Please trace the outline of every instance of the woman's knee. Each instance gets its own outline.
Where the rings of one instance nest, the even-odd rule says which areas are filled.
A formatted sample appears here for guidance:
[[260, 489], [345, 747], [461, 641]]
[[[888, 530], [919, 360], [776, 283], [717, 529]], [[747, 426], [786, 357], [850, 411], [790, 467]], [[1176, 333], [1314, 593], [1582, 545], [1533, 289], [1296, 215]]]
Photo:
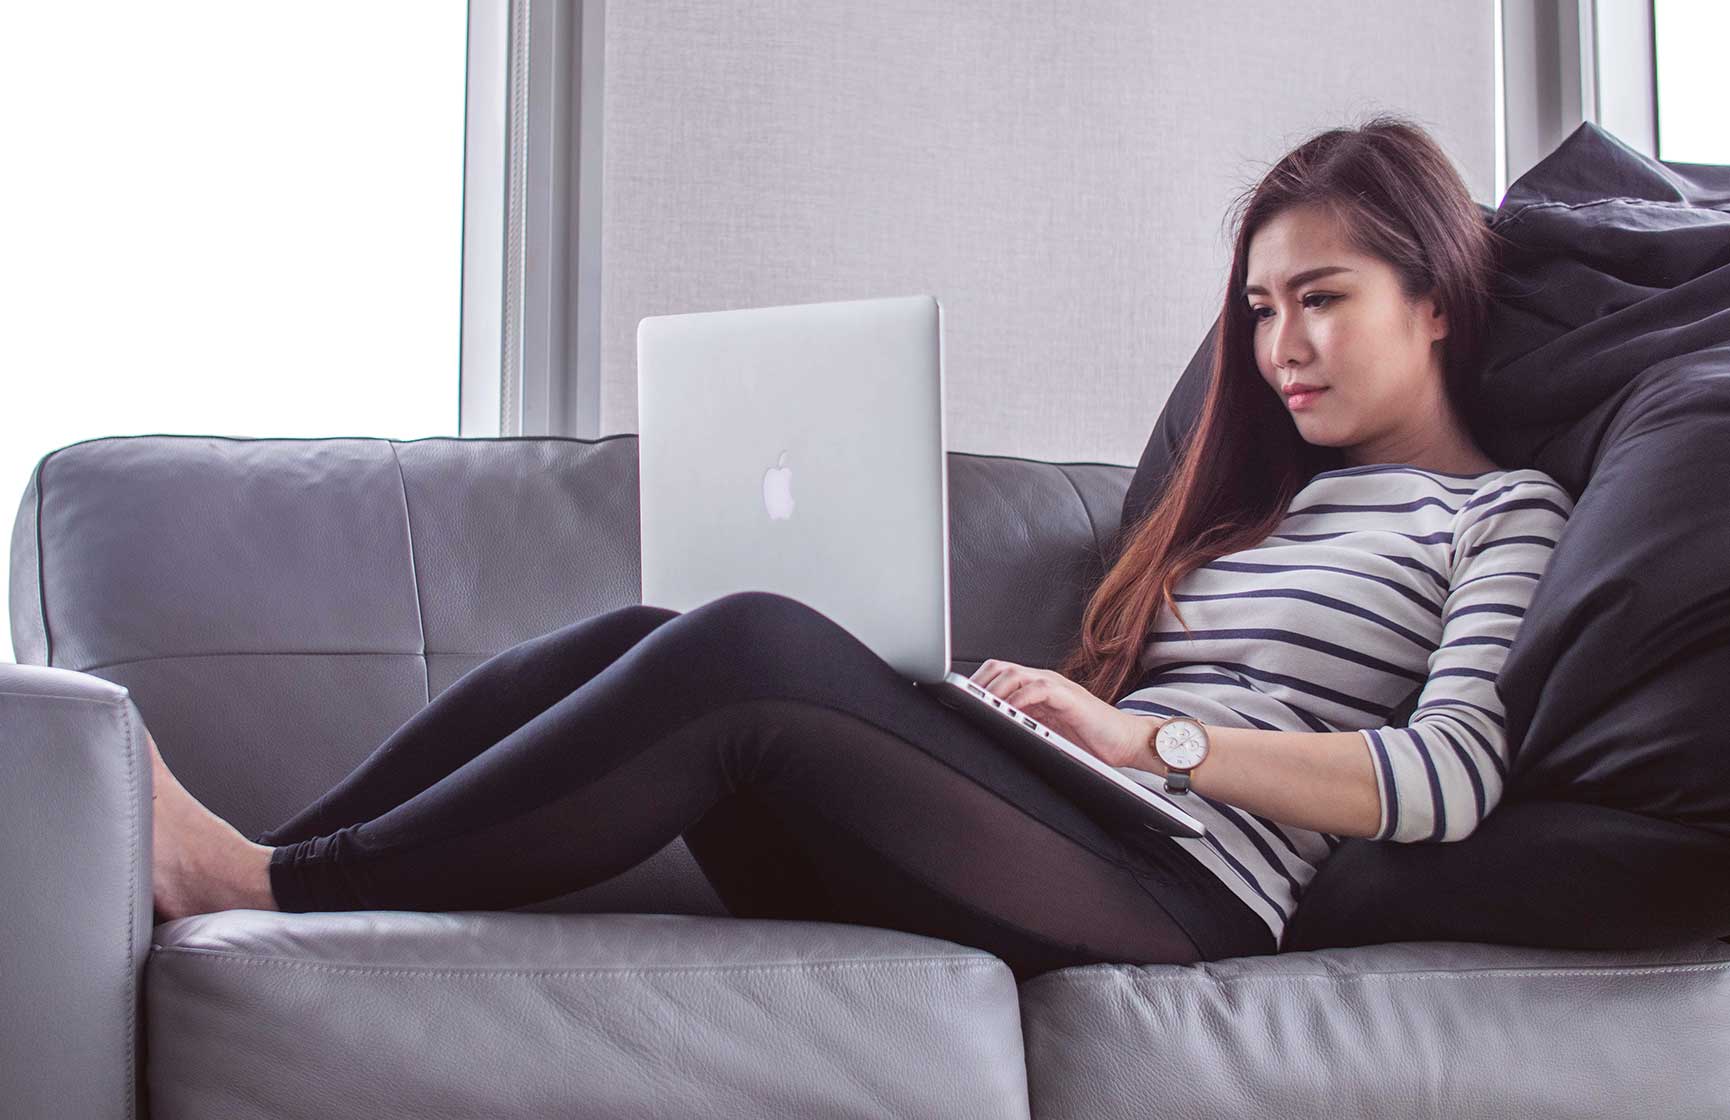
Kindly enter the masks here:
[[722, 633], [745, 648], [758, 643], [777, 643], [789, 640], [807, 640], [842, 629], [834, 621], [804, 602], [779, 593], [759, 590], [747, 590], [724, 595], [684, 613], [692, 623]]
[[712, 671], [730, 677], [761, 681], [792, 681], [806, 678], [813, 667], [820, 664], [831, 670], [843, 670], [850, 654], [866, 657], [866, 651], [842, 626], [806, 603], [778, 593], [752, 590], [727, 594], [683, 613], [676, 628], [683, 640], [696, 646], [685, 653], [696, 656]]
[[619, 609], [633, 621], [652, 628], [679, 616], [680, 612], [672, 609], [648, 604], [637, 603], [627, 605]]
[[595, 660], [610, 661], [658, 628], [678, 616], [678, 612], [664, 608], [639, 604], [627, 604], [565, 625], [525, 641], [498, 656], [549, 666], [567, 664], [585, 666], [572, 688], [593, 676]]

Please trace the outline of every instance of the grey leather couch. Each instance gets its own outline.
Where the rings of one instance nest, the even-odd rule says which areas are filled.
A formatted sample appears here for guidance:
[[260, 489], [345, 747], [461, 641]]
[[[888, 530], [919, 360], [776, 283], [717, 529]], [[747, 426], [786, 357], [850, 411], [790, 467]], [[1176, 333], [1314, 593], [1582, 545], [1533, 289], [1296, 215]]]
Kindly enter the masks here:
[[[18, 508], [10, 549], [11, 631], [21, 665], [0, 664], [0, 874], [7, 916], [0, 930], [0, 1115], [23, 1118], [230, 1120], [338, 1117], [1666, 1117], [1730, 1115], [1730, 945], [1714, 941], [1616, 953], [1425, 941], [1295, 952], [1187, 966], [1111, 964], [1049, 972], [1018, 987], [1000, 960], [970, 946], [863, 926], [728, 918], [680, 840], [620, 877], [536, 906], [496, 914], [219, 912], [152, 925], [148, 727], [188, 789], [248, 835], [287, 818], [459, 675], [505, 646], [638, 598], [636, 436], [598, 439], [251, 440], [166, 436], [104, 438], [60, 448], [40, 461]], [[1078, 624], [1083, 593], [1117, 524], [1131, 467], [950, 453], [955, 667], [969, 673], [988, 655], [1050, 666]]]

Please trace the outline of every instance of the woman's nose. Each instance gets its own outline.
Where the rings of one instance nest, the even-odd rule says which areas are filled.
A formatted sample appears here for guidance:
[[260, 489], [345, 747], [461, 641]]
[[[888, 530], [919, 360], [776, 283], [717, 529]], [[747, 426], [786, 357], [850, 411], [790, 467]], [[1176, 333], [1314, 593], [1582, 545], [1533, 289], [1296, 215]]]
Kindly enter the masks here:
[[1308, 344], [1300, 317], [1292, 316], [1279, 316], [1272, 325], [1271, 360], [1276, 370], [1282, 370], [1288, 366], [1304, 362], [1308, 356]]

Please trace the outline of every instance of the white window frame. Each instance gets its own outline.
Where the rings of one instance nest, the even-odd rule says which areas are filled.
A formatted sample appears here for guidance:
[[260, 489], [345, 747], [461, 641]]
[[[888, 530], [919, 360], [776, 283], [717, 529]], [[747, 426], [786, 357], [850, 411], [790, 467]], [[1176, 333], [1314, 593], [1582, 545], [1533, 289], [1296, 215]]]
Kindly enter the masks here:
[[[465, 170], [461, 399], [459, 433], [464, 436], [566, 435], [593, 438], [599, 434], [599, 376], [601, 117], [604, 0], [470, 0]], [[557, 246], [553, 252], [528, 252], [530, 246]]]
[[1495, 0], [1501, 100], [1497, 116], [1501, 131], [1497, 189], [1498, 203], [1509, 184], [1548, 154], [1585, 121], [1594, 122], [1642, 154], [1656, 157], [1656, 111], [1652, 5], [1631, 0]]
[[508, 57], [508, 0], [470, 0], [468, 14], [462, 249], [459, 437], [501, 435], [501, 390], [503, 318], [505, 152]]

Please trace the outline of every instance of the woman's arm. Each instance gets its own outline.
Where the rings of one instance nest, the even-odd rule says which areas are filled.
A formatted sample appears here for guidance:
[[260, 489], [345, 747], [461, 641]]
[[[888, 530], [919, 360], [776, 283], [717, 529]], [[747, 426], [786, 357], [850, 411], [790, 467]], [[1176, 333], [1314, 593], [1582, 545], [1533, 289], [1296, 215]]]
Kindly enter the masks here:
[[[1192, 787], [1209, 797], [1282, 823], [1331, 834], [1403, 842], [1453, 841], [1467, 837], [1500, 800], [1511, 762], [1505, 713], [1496, 682], [1573, 506], [1567, 491], [1545, 475], [1522, 474], [1486, 482], [1456, 515], [1449, 547], [1449, 587], [1441, 607], [1442, 630], [1408, 726], [1321, 733], [1206, 726], [1213, 752], [1192, 775]], [[1140, 733], [1136, 767], [1164, 775], [1145, 727]], [[1131, 719], [1159, 721], [1143, 713], [1128, 713]]]
[[[1333, 733], [1288, 732], [1205, 725], [1210, 741], [1210, 755], [1192, 775], [1191, 785], [1197, 792], [1281, 823], [1335, 835], [1369, 837], [1381, 830], [1383, 810], [1377, 775], [1365, 737], [1356, 731]], [[1153, 737], [1165, 718], [1113, 706], [1057, 672], [988, 658], [972, 676], [975, 683], [1058, 732], [1111, 766], [1135, 768], [1164, 776], [1166, 768], [1153, 750]]]
[[[1363, 736], [1355, 731], [1332, 733], [1291, 732], [1204, 725], [1211, 745], [1208, 757], [1191, 775], [1192, 790], [1280, 823], [1335, 835], [1368, 838], [1380, 831], [1382, 810], [1375, 769]], [[1143, 739], [1141, 760], [1125, 764], [1164, 776], [1168, 769], [1153, 750], [1153, 734], [1166, 720], [1124, 711], [1125, 718], [1134, 721]]]

